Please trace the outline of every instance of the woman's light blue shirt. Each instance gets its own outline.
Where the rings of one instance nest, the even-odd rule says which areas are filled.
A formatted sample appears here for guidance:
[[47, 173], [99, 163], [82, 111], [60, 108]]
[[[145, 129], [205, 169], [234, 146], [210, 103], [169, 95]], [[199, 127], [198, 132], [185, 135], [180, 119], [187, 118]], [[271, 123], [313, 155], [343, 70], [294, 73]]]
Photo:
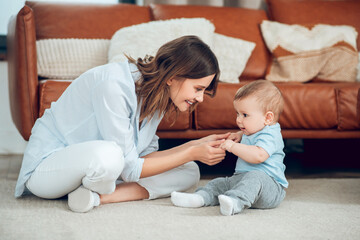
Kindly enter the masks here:
[[140, 157], [158, 150], [158, 138], [155, 133], [162, 118], [157, 112], [149, 122], [146, 118], [139, 129], [140, 108], [137, 101], [137, 96], [135, 92], [135, 83], [141, 76], [136, 66], [127, 62], [112, 63], [94, 68], [86, 72], [73, 81], [59, 99], [51, 104], [51, 108], [47, 109], [42, 117], [35, 122], [24, 156], [15, 191], [15, 196], [19, 198], [24, 192], [26, 182], [39, 164], [52, 153], [73, 144], [95, 140], [115, 141], [123, 150], [125, 161], [125, 167], [121, 175], [122, 180], [129, 182], [135, 182], [139, 180], [144, 159]]
[[263, 148], [269, 155], [268, 159], [262, 163], [258, 164], [252, 164], [245, 161], [240, 158], [238, 158], [236, 165], [235, 172], [246, 172], [256, 170], [262, 171], [272, 177], [284, 187], [287, 188], [288, 184], [284, 173], [285, 169], [285, 165], [283, 164], [283, 160], [286, 154], [283, 152], [284, 144], [281, 132], [280, 123], [273, 124], [275, 125], [266, 126], [260, 131], [248, 136], [243, 134], [241, 142], [242, 144], [251, 145], [257, 146]]

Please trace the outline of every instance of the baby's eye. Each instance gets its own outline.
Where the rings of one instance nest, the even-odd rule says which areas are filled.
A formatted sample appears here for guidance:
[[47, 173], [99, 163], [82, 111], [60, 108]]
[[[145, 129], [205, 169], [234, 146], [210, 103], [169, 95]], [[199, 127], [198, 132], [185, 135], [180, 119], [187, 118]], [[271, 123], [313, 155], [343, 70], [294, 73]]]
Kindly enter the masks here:
[[243, 115], [244, 117], [248, 117], [248, 114], [244, 113]]

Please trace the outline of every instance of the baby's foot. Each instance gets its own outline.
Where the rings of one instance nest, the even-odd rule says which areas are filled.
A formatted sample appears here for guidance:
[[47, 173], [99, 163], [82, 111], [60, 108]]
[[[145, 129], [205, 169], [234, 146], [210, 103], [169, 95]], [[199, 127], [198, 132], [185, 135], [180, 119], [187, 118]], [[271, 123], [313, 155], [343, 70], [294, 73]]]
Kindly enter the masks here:
[[192, 208], [196, 208], [204, 206], [204, 200], [202, 196], [198, 194], [194, 193], [193, 194], [187, 193], [183, 193], [174, 191], [174, 192], [171, 193], [171, 199], [172, 203], [176, 206], [183, 207]]
[[68, 205], [71, 211], [82, 213], [89, 211], [94, 207], [99, 205], [100, 203], [100, 199], [98, 194], [93, 192], [90, 190], [82, 186], [81, 186], [69, 194], [68, 195]]
[[234, 202], [231, 197], [229, 197], [225, 195], [219, 195], [218, 198], [220, 205], [220, 211], [222, 215], [229, 216], [234, 215]]

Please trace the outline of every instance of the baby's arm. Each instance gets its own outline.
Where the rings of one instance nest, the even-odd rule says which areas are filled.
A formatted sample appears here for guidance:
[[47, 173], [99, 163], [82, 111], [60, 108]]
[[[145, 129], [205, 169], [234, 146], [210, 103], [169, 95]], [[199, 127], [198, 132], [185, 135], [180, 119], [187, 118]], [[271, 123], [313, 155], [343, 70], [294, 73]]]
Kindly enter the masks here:
[[262, 148], [257, 146], [251, 145], [246, 145], [241, 143], [237, 143], [231, 140], [226, 140], [220, 147], [225, 150], [231, 152], [245, 161], [249, 163], [255, 164], [259, 164], [263, 162], [268, 158], [269, 158], [269, 154]]

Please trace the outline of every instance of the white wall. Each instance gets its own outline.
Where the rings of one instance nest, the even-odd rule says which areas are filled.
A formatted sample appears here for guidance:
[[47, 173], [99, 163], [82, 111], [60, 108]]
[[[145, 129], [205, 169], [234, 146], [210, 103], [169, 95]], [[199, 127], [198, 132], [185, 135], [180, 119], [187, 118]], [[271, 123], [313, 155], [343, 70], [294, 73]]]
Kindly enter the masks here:
[[0, 0], [0, 35], [6, 35], [7, 33], [7, 25], [8, 21], [12, 15], [14, 15], [24, 6], [25, 0]]
[[1, 113], [0, 122], [0, 154], [21, 154], [23, 153], [27, 143], [20, 135], [12, 121], [11, 116], [9, 103], [8, 82], [7, 66], [7, 62], [3, 61], [0, 61], [0, 115]]

